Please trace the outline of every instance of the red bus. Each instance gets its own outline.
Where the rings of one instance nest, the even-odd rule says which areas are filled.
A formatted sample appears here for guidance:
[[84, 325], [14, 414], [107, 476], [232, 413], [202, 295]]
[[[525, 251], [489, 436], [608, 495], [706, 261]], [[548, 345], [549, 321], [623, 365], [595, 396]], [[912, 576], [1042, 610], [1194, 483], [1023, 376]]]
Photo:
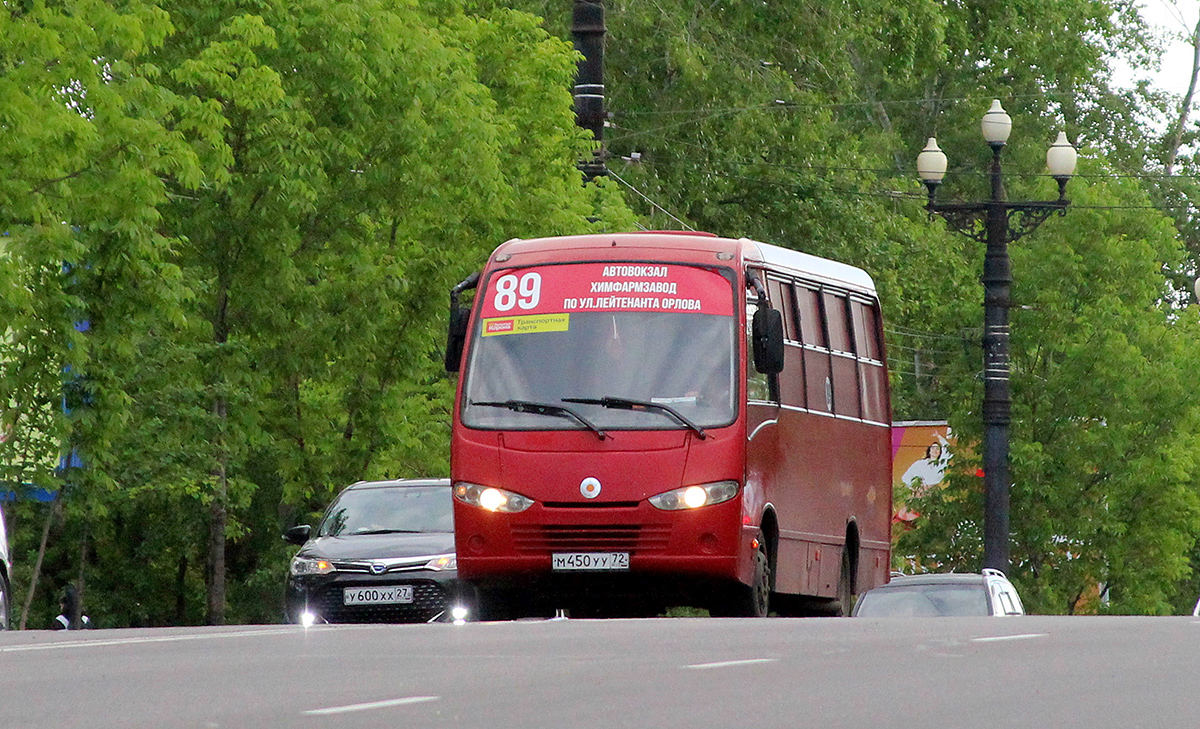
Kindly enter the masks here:
[[[482, 271], [453, 288], [446, 367], [460, 373], [453, 416], [451, 460], [459, 576], [478, 590], [483, 615], [547, 614], [563, 608], [582, 615], [651, 615], [676, 604], [703, 607], [715, 615], [848, 613], [853, 593], [888, 581], [890, 552], [891, 482], [890, 404], [879, 304], [872, 278], [858, 268], [776, 246], [704, 233], [649, 232], [511, 240], [496, 248]], [[467, 289], [478, 289], [469, 308], [458, 301]]]

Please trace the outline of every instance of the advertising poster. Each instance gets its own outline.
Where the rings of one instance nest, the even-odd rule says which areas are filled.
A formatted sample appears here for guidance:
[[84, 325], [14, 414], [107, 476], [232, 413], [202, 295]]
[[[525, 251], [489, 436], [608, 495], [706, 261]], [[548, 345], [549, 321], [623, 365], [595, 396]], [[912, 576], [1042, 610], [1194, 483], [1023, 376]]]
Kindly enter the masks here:
[[901, 421], [892, 424], [893, 483], [897, 486], [893, 522], [911, 523], [921, 515], [903, 504], [903, 494], [921, 495], [931, 488], [938, 488], [943, 481], [954, 450], [954, 441], [946, 421]]

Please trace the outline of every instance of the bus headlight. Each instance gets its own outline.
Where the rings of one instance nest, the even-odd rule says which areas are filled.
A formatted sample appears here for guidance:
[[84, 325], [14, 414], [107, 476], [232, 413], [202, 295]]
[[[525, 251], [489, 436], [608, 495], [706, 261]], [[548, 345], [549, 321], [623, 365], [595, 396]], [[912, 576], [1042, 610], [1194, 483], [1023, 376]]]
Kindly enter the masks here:
[[738, 492], [738, 481], [721, 481], [713, 483], [683, 487], [653, 496], [648, 499], [649, 503], [659, 509], [666, 510], [681, 510], [692, 509], [724, 502], [734, 498]]
[[495, 512], [512, 513], [521, 512], [532, 506], [534, 502], [528, 498], [516, 493], [493, 487], [487, 487], [477, 484], [461, 482], [454, 487], [454, 496], [461, 502]]

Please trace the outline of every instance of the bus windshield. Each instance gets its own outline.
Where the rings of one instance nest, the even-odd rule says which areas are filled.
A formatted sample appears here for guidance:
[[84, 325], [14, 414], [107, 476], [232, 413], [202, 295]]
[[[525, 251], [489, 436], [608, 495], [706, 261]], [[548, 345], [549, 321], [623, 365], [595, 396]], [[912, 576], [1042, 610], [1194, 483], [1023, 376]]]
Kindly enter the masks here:
[[[596, 263], [538, 267], [500, 276], [487, 291], [466, 374], [462, 416], [464, 424], [472, 428], [532, 430], [577, 429], [699, 429], [732, 424], [737, 414], [737, 349], [732, 284], [715, 271], [684, 266], [604, 266]], [[627, 269], [635, 273], [662, 272], [656, 283], [643, 277], [604, 276], [605, 271], [617, 274]], [[520, 311], [520, 292], [525, 290], [528, 313], [508, 314], [502, 305], [514, 302], [510, 309]], [[571, 296], [576, 291], [630, 294], [649, 292], [655, 295]], [[516, 295], [505, 297], [506, 284]]]

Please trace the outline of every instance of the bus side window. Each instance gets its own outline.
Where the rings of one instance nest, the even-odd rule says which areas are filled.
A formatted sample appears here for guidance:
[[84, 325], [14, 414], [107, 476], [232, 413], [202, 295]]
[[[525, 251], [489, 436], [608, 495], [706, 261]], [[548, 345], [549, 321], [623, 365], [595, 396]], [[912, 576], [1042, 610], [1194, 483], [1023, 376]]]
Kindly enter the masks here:
[[852, 301], [856, 350], [860, 358], [876, 361], [881, 361], [881, 348], [879, 342], [878, 319], [875, 308], [872, 303], [866, 303], [856, 299]]
[[778, 375], [779, 385], [779, 396], [781, 404], [801, 408], [806, 406], [805, 386], [803, 372], [803, 350], [799, 347], [800, 337], [794, 304], [793, 287], [792, 282], [771, 278], [768, 282], [768, 289], [773, 306], [781, 312], [783, 317], [786, 354], [784, 370]]
[[880, 343], [879, 319], [874, 302], [866, 302], [855, 299], [851, 303], [854, 315], [855, 335], [859, 357], [859, 372], [861, 383], [863, 411], [862, 415], [865, 420], [881, 423], [890, 422], [890, 413], [888, 409], [888, 390], [887, 375], [882, 356], [882, 347]]
[[807, 406], [811, 411], [832, 412], [832, 379], [829, 355], [818, 290], [799, 285], [795, 290], [797, 309], [803, 346], [803, 367]]
[[801, 340], [804, 344], [825, 349], [827, 346], [818, 299], [819, 294], [816, 290], [804, 287], [798, 287], [796, 291], [797, 305], [800, 320]]
[[791, 294], [791, 284], [773, 278], [768, 280], [768, 290], [774, 308], [780, 310], [783, 316], [785, 339], [791, 342], [800, 342], [800, 334], [797, 327]]
[[849, 332], [849, 314], [845, 296], [828, 292], [824, 292], [824, 301], [827, 320], [827, 327], [830, 342], [829, 346], [832, 351], [849, 353], [854, 351]]
[[828, 334], [830, 342], [833, 389], [833, 397], [836, 414], [856, 418], [861, 418], [858, 367], [854, 352], [851, 317], [848, 298], [843, 294], [827, 291], [823, 294]]
[[772, 400], [769, 376], [758, 372], [753, 361], [753, 319], [759, 300], [748, 291], [747, 295], [745, 332], [746, 340], [746, 363], [747, 381], [746, 393], [748, 401], [770, 402]]

